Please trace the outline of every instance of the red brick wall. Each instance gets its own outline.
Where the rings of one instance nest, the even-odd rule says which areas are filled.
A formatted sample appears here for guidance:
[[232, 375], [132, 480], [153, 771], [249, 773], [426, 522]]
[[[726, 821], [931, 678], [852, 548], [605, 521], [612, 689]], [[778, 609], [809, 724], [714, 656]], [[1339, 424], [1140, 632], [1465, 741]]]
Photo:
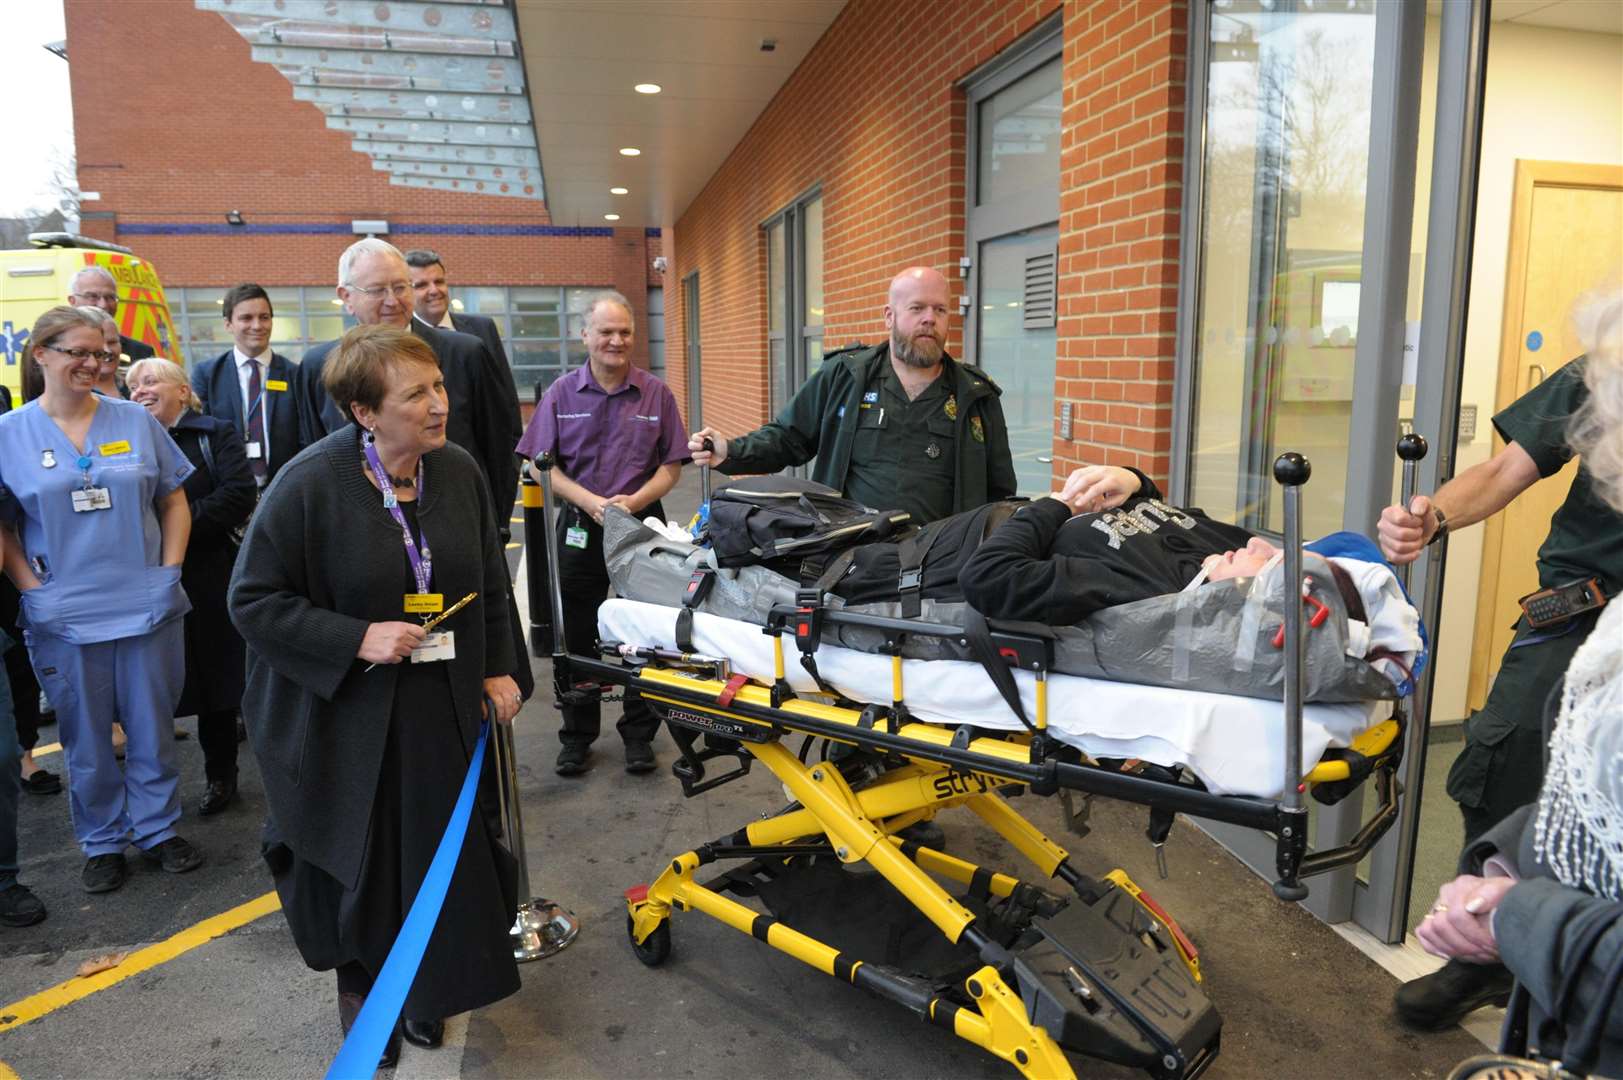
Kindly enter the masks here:
[[[667, 355], [681, 357], [685, 332], [677, 285], [689, 272], [700, 272], [704, 420], [728, 433], [750, 430], [768, 417], [764, 248], [759, 223], [816, 184], [822, 188], [824, 220], [825, 346], [883, 339], [882, 307], [889, 278], [910, 263], [936, 266], [963, 292], [956, 265], [964, 252], [965, 100], [955, 85], [1056, 9], [1055, 0], [957, 0], [948, 28], [937, 0], [852, 0], [666, 237], [671, 258]], [[1055, 439], [1056, 475], [1083, 460], [1135, 464], [1164, 479], [1168, 462], [1181, 155], [1185, 8], [1182, 0], [1063, 0], [1064, 131], [1061, 160], [1061, 320], [1058, 327], [1056, 402], [1074, 401], [1078, 414], [1073, 441]], [[679, 401], [686, 402], [685, 367], [668, 361], [668, 374]], [[948, 347], [962, 355], [962, 332], [955, 319]]]
[[[444, 255], [453, 285], [576, 285], [615, 287], [633, 301], [642, 331], [650, 255], [643, 228], [624, 228], [602, 237], [453, 235], [411, 231], [409, 225], [497, 226], [604, 225], [600, 222], [553, 222], [542, 202], [392, 186], [366, 155], [351, 150], [348, 134], [328, 130], [316, 106], [293, 100], [292, 85], [271, 66], [251, 61], [249, 44], [216, 13], [197, 10], [189, 0], [135, 4], [122, 0], [64, 0], [80, 186], [102, 197], [84, 204], [86, 234], [128, 245], [155, 264], [167, 285], [225, 287], [246, 279], [269, 285], [335, 285], [337, 258], [356, 237], [346, 232], [353, 219], [386, 219], [396, 228], [386, 237], [399, 248], [430, 247]], [[145, 225], [225, 225], [224, 214], [238, 209], [250, 226], [339, 223], [345, 233], [275, 235], [251, 231], [198, 235], [154, 235], [128, 230]], [[87, 63], [96, 56], [140, 59], [132, 68]]]

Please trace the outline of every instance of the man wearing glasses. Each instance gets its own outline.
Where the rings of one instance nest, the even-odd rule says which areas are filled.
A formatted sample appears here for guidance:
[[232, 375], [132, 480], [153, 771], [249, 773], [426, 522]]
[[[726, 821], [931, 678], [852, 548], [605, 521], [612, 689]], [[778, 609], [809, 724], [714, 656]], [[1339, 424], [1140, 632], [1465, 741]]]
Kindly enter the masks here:
[[[429, 343], [438, 357], [449, 401], [446, 437], [469, 452], [482, 468], [493, 493], [508, 499], [518, 487], [518, 466], [510, 438], [511, 422], [505, 414], [503, 396], [490, 378], [483, 343], [468, 335], [440, 330], [413, 318], [414, 296], [410, 273], [401, 252], [386, 241], [370, 237], [353, 243], [340, 257], [337, 296], [347, 311], [362, 325], [387, 323], [407, 329]], [[336, 341], [319, 344], [306, 353], [297, 371], [296, 388], [299, 400], [302, 441], [307, 446], [348, 423], [322, 385], [322, 369]]]
[[[99, 266], [90, 266], [78, 272], [70, 281], [70, 290], [67, 300], [70, 305], [95, 307], [104, 311], [116, 321], [119, 307], [118, 286], [110, 272]], [[152, 357], [156, 354], [153, 348], [145, 343], [120, 334], [121, 351], [131, 362]]]

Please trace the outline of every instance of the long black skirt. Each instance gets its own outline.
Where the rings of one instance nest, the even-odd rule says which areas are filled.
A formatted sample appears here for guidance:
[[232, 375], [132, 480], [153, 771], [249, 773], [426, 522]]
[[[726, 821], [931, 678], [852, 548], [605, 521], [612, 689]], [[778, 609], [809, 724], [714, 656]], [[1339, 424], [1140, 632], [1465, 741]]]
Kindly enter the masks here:
[[[429, 866], [455, 804], [470, 758], [456, 727], [445, 664], [402, 664], [357, 888], [349, 890], [325, 871], [285, 849], [266, 852], [288, 922], [303, 959], [312, 969], [325, 970], [356, 962], [376, 979]], [[485, 813], [477, 805], [438, 921], [402, 1012], [403, 1018], [427, 1022], [484, 1006], [516, 992], [521, 985], [508, 934], [517, 910], [516, 862], [493, 837]]]

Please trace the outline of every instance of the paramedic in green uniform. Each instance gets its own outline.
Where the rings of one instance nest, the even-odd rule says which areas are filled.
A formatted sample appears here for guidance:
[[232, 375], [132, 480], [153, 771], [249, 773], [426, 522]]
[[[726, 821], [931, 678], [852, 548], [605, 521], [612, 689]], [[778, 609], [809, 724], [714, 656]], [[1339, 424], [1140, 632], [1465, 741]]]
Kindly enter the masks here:
[[[1522, 617], [1485, 702], [1465, 723], [1465, 745], [1449, 772], [1447, 790], [1463, 813], [1467, 846], [1517, 808], [1536, 801], [1544, 774], [1544, 719], [1546, 704], [1575, 652], [1598, 621], [1598, 608], [1553, 625], [1534, 628]], [[1408, 507], [1387, 507], [1378, 526], [1383, 551], [1395, 563], [1407, 563], [1447, 533], [1490, 517], [1535, 483], [1558, 472], [1574, 455], [1566, 440], [1570, 420], [1587, 399], [1583, 356], [1570, 362], [1496, 415], [1492, 421], [1507, 445], [1493, 457], [1455, 477], [1429, 498], [1417, 496]], [[1541, 590], [1596, 578], [1608, 600], [1623, 590], [1623, 516], [1599, 497], [1589, 469], [1582, 460], [1567, 498], [1553, 516], [1537, 562]], [[1401, 986], [1395, 1003], [1399, 1017], [1413, 1026], [1429, 1029], [1449, 1027], [1474, 1008], [1507, 999], [1512, 977], [1504, 967], [1451, 960], [1440, 971]]]
[[[816, 460], [811, 477], [872, 508], [907, 511], [921, 524], [1016, 494], [1016, 480], [997, 386], [979, 369], [953, 359], [945, 350], [949, 312], [949, 286], [942, 274], [922, 266], [906, 269], [892, 281], [884, 312], [889, 345], [851, 347], [830, 353], [774, 421], [747, 435], [728, 440], [709, 427], [694, 433], [688, 444], [696, 464], [716, 466], [728, 474], [770, 473]], [[713, 439], [714, 451], [703, 450], [705, 438]]]

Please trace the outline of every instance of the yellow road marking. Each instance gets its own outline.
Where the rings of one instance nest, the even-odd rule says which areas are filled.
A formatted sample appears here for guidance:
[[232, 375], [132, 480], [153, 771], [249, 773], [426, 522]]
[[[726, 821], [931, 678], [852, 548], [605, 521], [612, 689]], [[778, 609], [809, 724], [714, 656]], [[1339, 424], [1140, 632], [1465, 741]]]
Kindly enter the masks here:
[[20, 1080], [19, 1074], [4, 1062], [0, 1062], [0, 1080]]
[[510, 519], [512, 523], [522, 524], [524, 522], [524, 518], [521, 516], [515, 516]]
[[521, 547], [521, 544], [517, 542], [511, 542], [506, 545], [507, 550], [517, 549], [517, 548]]
[[72, 978], [0, 1009], [0, 1032], [11, 1030], [124, 980], [165, 963], [203, 944], [280, 909], [278, 894], [271, 892], [198, 923], [162, 941], [133, 952], [119, 966], [85, 978]]
[[[62, 749], [60, 742], [55, 742], [35, 747], [33, 753], [36, 758], [42, 756], [58, 752]], [[5, 1080], [1, 1076], [0, 1080]]]

